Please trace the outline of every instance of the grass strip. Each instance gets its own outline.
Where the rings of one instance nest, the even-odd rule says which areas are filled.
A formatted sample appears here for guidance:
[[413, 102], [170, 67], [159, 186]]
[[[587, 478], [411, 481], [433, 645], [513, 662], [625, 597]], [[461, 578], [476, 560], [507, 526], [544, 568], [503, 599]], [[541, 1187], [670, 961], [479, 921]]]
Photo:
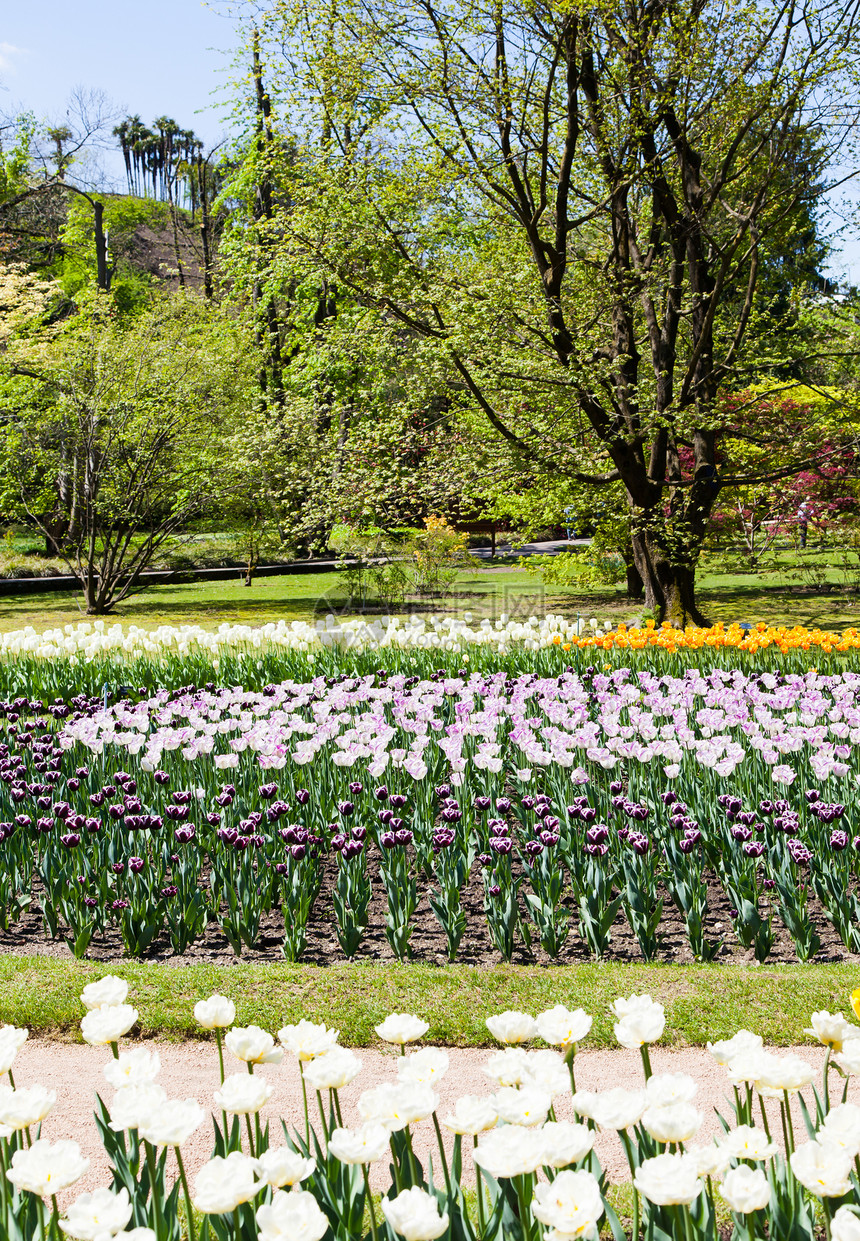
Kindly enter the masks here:
[[129, 981], [130, 1000], [140, 1013], [140, 1036], [176, 1039], [205, 1037], [193, 1021], [194, 1003], [218, 991], [236, 1002], [238, 1025], [255, 1024], [272, 1031], [303, 1018], [339, 1028], [343, 1045], [360, 1047], [376, 1043], [373, 1027], [392, 1011], [413, 1012], [431, 1022], [426, 1042], [463, 1047], [493, 1046], [484, 1018], [509, 1008], [535, 1013], [559, 1003], [584, 1009], [595, 1017], [588, 1047], [613, 1047], [611, 1003], [617, 997], [645, 991], [666, 1005], [667, 1026], [662, 1045], [693, 1046], [732, 1035], [739, 1027], [752, 1029], [777, 1046], [811, 1041], [803, 1033], [812, 1010], [850, 1011], [849, 994], [860, 982], [860, 968], [847, 964], [782, 965], [773, 967], [592, 963], [552, 968], [505, 965], [482, 969], [466, 966], [430, 967], [421, 965], [345, 963], [325, 968], [287, 963], [177, 966], [141, 962], [89, 963], [45, 957], [0, 955], [0, 1021], [28, 1027], [34, 1035], [80, 1039], [80, 991], [86, 983], [111, 972]]

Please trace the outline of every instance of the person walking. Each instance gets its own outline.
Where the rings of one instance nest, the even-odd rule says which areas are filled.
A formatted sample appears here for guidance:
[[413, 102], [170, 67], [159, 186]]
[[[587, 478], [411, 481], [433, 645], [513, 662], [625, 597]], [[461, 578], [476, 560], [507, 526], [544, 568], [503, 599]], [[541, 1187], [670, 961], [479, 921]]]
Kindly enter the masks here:
[[799, 540], [801, 549], [806, 548], [809, 522], [812, 515], [811, 497], [805, 497], [798, 509], [797, 517], [799, 532]]

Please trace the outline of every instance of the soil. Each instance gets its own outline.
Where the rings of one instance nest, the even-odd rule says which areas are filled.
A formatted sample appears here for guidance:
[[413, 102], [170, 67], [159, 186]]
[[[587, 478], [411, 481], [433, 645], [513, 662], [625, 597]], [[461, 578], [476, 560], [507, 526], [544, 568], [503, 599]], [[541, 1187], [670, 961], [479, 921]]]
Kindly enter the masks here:
[[[323, 967], [346, 960], [337, 938], [332, 900], [337, 864], [335, 855], [329, 852], [324, 861], [322, 885], [307, 925], [307, 946], [301, 961]], [[467, 926], [455, 961], [482, 968], [498, 964], [503, 959], [491, 940], [484, 911], [480, 867], [477, 862], [461, 896]], [[215, 920], [211, 920], [204, 933], [181, 957], [173, 953], [166, 931], [160, 933], [142, 959], [178, 964], [209, 962], [227, 966], [239, 960]], [[0, 932], [0, 953], [62, 957], [71, 953], [63, 939], [49, 939], [43, 925], [37, 889], [33, 905], [8, 932]], [[715, 877], [708, 878], [708, 915], [704, 929], [707, 940], [725, 940], [716, 958], [717, 963], [757, 965], [752, 950], [745, 950], [736, 939], [730, 916], [731, 902]], [[443, 966], [447, 964], [446, 936], [430, 907], [426, 893], [431, 884], [419, 872], [418, 899], [410, 945], [413, 961]], [[390, 962], [395, 957], [385, 937], [386, 897], [379, 874], [378, 849], [370, 842], [368, 864], [373, 890], [368, 924], [355, 960]], [[530, 949], [520, 940], [512, 958], [514, 963], [547, 966], [572, 964], [591, 960], [587, 945], [579, 933], [572, 889], [563, 904], [570, 910], [570, 936], [554, 960], [540, 946], [534, 934]], [[680, 913], [664, 889], [658, 962], [684, 964], [694, 961]], [[242, 961], [273, 962], [283, 959], [284, 914], [275, 908], [262, 918], [260, 936], [254, 949], [243, 949]], [[810, 899], [808, 913], [821, 941], [816, 962], [859, 962], [860, 955], [848, 952], [816, 899]], [[641, 962], [644, 958], [622, 907], [613, 925], [611, 942], [604, 961]], [[124, 957], [124, 947], [118, 930], [112, 927], [103, 935], [94, 937], [86, 955], [88, 960], [111, 961]], [[796, 963], [797, 955], [790, 935], [774, 911], [774, 944], [766, 963]], [[520, 897], [520, 910], [525, 911], [524, 893], [530, 889], [524, 881]]]

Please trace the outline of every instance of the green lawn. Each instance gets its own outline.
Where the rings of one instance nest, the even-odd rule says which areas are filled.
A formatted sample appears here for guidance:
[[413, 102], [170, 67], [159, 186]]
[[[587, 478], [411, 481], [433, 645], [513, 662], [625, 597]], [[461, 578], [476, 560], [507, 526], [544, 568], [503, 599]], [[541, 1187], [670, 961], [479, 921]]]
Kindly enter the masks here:
[[[212, 629], [223, 622], [259, 625], [275, 620], [310, 620], [329, 611], [351, 613], [337, 573], [328, 573], [258, 578], [249, 588], [243, 585], [238, 572], [234, 581], [192, 583], [154, 586], [117, 607], [107, 620], [150, 627], [166, 624], [196, 623]], [[860, 598], [856, 592], [844, 593], [845, 575], [834, 565], [809, 572], [824, 557], [812, 552], [802, 572], [796, 557], [786, 554], [774, 572], [764, 575], [712, 573], [706, 564], [699, 577], [700, 606], [712, 620], [797, 624], [839, 629], [860, 624]], [[409, 603], [402, 611], [416, 607], [424, 611], [497, 618], [504, 613], [520, 619], [555, 611], [571, 618], [596, 616], [601, 620], [636, 622], [640, 609], [626, 598], [621, 587], [589, 591], [576, 587], [544, 586], [540, 578], [508, 563], [490, 567], [479, 562], [474, 571], [460, 575], [449, 598]], [[76, 593], [0, 596], [0, 633], [31, 626], [39, 630], [84, 620]], [[807, 593], [810, 577], [824, 579], [834, 590]]]
[[464, 1046], [492, 1045], [483, 1021], [487, 1016], [511, 1008], [535, 1013], [559, 1003], [584, 1008], [595, 1017], [588, 1047], [614, 1047], [609, 1006], [615, 998], [645, 991], [666, 1005], [668, 1017], [664, 1045], [695, 1045], [730, 1036], [742, 1026], [762, 1034], [769, 1043], [789, 1045], [805, 1041], [810, 1012], [821, 1009], [849, 1011], [849, 995], [860, 982], [860, 971], [848, 964], [762, 967], [589, 964], [548, 969], [502, 965], [484, 970], [458, 965], [439, 968], [405, 964], [342, 963], [328, 968], [286, 964], [172, 965], [117, 962], [110, 967], [54, 958], [4, 956], [0, 958], [0, 1021], [28, 1026], [33, 1034], [76, 1038], [83, 1010], [78, 997], [85, 983], [110, 971], [129, 980], [131, 1001], [139, 1011], [141, 1035], [177, 1038], [201, 1036], [193, 1020], [193, 1003], [216, 991], [235, 999], [238, 1024], [255, 1023], [271, 1031], [304, 1018], [339, 1028], [344, 1045], [365, 1046], [377, 1041], [372, 1028], [391, 1011], [414, 1012], [430, 1022], [427, 1042]]

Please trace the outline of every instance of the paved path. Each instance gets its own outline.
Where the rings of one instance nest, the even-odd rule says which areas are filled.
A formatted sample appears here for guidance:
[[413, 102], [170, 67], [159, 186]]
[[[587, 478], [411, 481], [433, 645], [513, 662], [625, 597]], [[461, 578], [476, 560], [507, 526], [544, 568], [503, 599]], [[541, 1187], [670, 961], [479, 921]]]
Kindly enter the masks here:
[[[39, 1083], [58, 1092], [58, 1103], [43, 1125], [42, 1136], [50, 1139], [75, 1138], [93, 1162], [87, 1178], [66, 1195], [66, 1201], [84, 1189], [108, 1183], [108, 1166], [91, 1116], [97, 1089], [108, 1103], [112, 1094], [102, 1075], [102, 1067], [110, 1057], [109, 1049], [30, 1039], [20, 1051], [13, 1068], [17, 1087]], [[206, 1107], [214, 1107], [211, 1096], [218, 1084], [218, 1062], [214, 1043], [189, 1042], [148, 1044], [158, 1047], [163, 1068], [159, 1080], [171, 1098], [195, 1097]], [[715, 1108], [728, 1115], [729, 1087], [724, 1073], [704, 1049], [669, 1051], [656, 1048], [651, 1052], [654, 1072], [688, 1072], [700, 1083], [696, 1103], [707, 1116], [698, 1141], [714, 1138], [720, 1131]], [[643, 1084], [639, 1053], [622, 1050], [581, 1051], [576, 1059], [577, 1087], [600, 1091], [617, 1085], [635, 1089]], [[439, 1086], [442, 1117], [461, 1094], [490, 1094], [494, 1084], [480, 1069], [491, 1053], [485, 1049], [451, 1049], [450, 1070]], [[302, 1124], [301, 1090], [297, 1062], [286, 1057], [281, 1065], [258, 1068], [276, 1088], [264, 1115], [275, 1122], [272, 1127], [273, 1144], [279, 1143], [280, 1117], [290, 1126]], [[396, 1077], [395, 1052], [359, 1049], [364, 1068], [354, 1083], [340, 1093], [346, 1124], [357, 1123], [356, 1100], [363, 1090]], [[596, 1149], [611, 1180], [625, 1179], [627, 1169], [618, 1137], [612, 1133], [599, 1136]], [[194, 1173], [211, 1154], [211, 1129], [203, 1125], [184, 1149], [187, 1168]], [[415, 1146], [421, 1160], [436, 1146], [431, 1121], [415, 1126]], [[822, 1048], [808, 1046], [792, 1049], [820, 1070], [824, 1057]], [[574, 1119], [568, 1096], [555, 1103], [558, 1119]], [[860, 1104], [860, 1089], [853, 1078], [849, 1099]], [[465, 1159], [466, 1179], [474, 1176], [470, 1158]], [[775, 1104], [771, 1104], [774, 1133], [779, 1128]], [[228, 1072], [239, 1071], [243, 1066], [229, 1058]], [[385, 1171], [381, 1164], [377, 1170], [381, 1185]]]

